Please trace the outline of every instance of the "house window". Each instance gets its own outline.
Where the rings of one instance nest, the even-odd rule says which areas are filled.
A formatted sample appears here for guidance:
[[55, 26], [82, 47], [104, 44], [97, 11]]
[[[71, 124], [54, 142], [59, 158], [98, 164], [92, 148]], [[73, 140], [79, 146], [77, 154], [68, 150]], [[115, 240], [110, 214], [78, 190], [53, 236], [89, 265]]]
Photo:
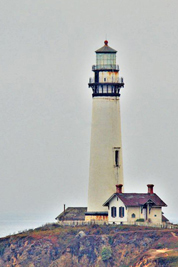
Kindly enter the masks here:
[[106, 78], [104, 78], [105, 83], [106, 82]]
[[134, 213], [130, 216], [133, 218], [135, 218], [136, 217]]
[[124, 207], [119, 207], [119, 217], [122, 218], [124, 217]]
[[111, 207], [111, 217], [115, 218], [116, 216], [116, 207]]

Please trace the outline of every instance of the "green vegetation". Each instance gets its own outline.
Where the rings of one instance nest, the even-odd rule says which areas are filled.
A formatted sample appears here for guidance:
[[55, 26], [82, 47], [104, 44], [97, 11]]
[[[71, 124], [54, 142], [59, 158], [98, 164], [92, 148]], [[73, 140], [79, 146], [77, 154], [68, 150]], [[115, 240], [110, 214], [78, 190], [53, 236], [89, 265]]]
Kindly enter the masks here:
[[3, 256], [5, 248], [5, 245], [1, 244], [0, 247], [0, 256]]
[[107, 261], [112, 258], [112, 252], [110, 247], [103, 247], [102, 250], [101, 254], [102, 258], [103, 261]]
[[114, 241], [114, 236], [110, 235], [109, 238], [108, 242], [109, 242], [110, 245], [112, 245]]
[[161, 257], [157, 259], [157, 264], [159, 264], [159, 266], [163, 266], [176, 267], [178, 266], [178, 256], [170, 256], [166, 257]]
[[161, 249], [165, 247], [165, 245], [164, 244], [159, 242], [156, 247], [156, 249]]
[[135, 221], [137, 222], [144, 222], [144, 219], [142, 218], [140, 218]]

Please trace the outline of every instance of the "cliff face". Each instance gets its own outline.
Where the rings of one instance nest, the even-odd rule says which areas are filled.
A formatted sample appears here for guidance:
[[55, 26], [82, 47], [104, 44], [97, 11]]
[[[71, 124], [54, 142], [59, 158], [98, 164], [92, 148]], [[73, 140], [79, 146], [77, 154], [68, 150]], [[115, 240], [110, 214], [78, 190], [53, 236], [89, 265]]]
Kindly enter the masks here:
[[103, 267], [108, 266], [137, 267], [148, 266], [152, 267], [157, 266], [178, 266], [178, 230], [153, 229], [142, 227], [117, 226], [113, 225], [109, 226], [100, 226], [96, 225], [92, 226], [65, 227], [57, 225], [49, 225], [34, 230], [0, 239], [0, 266], [7, 267], [15, 266], [18, 267], [51, 267], [92, 266], [94, 267], [99, 266]]

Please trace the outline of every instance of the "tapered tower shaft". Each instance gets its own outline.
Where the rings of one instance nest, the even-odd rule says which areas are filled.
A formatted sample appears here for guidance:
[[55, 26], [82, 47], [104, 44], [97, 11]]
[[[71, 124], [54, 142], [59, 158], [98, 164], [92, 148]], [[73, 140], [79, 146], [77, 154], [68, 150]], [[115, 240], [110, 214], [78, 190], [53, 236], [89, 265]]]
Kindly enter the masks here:
[[107, 216], [107, 208], [103, 207], [103, 203], [111, 196], [115, 189], [115, 184], [123, 184], [123, 173], [122, 154], [121, 131], [120, 108], [120, 88], [124, 86], [123, 79], [119, 77], [119, 67], [116, 63], [116, 55], [117, 51], [108, 46], [108, 42], [105, 40], [105, 45], [96, 51], [96, 65], [92, 67], [94, 74], [94, 78], [90, 78], [89, 83], [89, 87], [91, 87], [93, 92], [92, 115], [91, 140], [90, 155], [89, 185], [88, 194], [88, 207], [86, 215], [87, 220], [98, 218], [102, 216]]

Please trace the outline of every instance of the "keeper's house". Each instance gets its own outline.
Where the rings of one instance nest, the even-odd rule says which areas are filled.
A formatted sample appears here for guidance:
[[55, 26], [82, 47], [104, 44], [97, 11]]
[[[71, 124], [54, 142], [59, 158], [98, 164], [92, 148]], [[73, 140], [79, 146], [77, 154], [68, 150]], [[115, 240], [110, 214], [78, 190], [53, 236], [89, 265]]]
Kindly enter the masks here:
[[153, 191], [153, 184], [146, 185], [148, 186], [148, 193], [122, 193], [122, 184], [116, 186], [116, 192], [102, 205], [108, 207], [108, 222], [111, 224], [132, 224], [136, 222], [146, 222], [152, 224], [157, 224], [159, 225], [163, 223], [162, 216], [162, 208], [167, 206]]

